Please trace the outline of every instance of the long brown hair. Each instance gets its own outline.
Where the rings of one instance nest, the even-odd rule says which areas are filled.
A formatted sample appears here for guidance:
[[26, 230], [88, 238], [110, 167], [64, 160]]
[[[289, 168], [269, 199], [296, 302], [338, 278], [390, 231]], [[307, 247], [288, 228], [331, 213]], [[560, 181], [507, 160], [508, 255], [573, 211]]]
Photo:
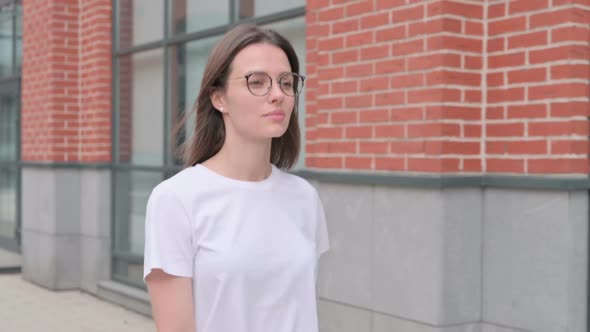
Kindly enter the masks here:
[[[184, 167], [189, 167], [205, 161], [218, 153], [224, 144], [226, 131], [221, 112], [217, 111], [212, 104], [210, 97], [215, 90], [225, 88], [233, 59], [243, 49], [251, 44], [266, 43], [279, 47], [285, 52], [291, 67], [292, 72], [299, 73], [299, 62], [296, 54], [290, 42], [272, 29], [262, 29], [254, 25], [239, 25], [226, 33], [213, 49], [209, 56], [205, 69], [199, 93], [193, 108], [196, 113], [196, 120], [193, 137], [182, 144], [178, 151], [178, 156], [183, 159]], [[280, 137], [272, 138], [270, 162], [280, 168], [290, 169], [297, 160], [300, 148], [300, 133], [298, 121], [298, 97], [295, 97], [295, 103], [286, 132]], [[173, 132], [177, 138], [183, 132], [188, 117], [186, 113]]]

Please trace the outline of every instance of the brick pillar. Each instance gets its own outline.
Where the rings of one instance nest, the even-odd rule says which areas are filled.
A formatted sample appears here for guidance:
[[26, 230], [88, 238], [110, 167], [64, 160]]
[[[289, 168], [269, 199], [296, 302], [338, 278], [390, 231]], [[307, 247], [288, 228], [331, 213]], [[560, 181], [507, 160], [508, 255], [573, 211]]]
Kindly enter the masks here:
[[55, 1], [45, 1], [35, 4], [24, 1], [23, 6], [23, 40], [22, 101], [22, 161], [72, 161], [79, 160], [79, 143], [74, 141], [78, 139], [79, 121], [78, 59], [79, 36], [77, 27], [79, 8], [77, 4], [60, 5]]
[[81, 47], [80, 52], [80, 67], [79, 72], [81, 92], [81, 111], [80, 118], [81, 160], [87, 162], [111, 162], [111, 112], [112, 108], [111, 101], [112, 88], [111, 43], [111, 2], [102, 0], [93, 0], [91, 1], [81, 1], [80, 32]]
[[52, 167], [23, 167], [22, 178], [23, 230], [22, 234], [23, 276], [28, 280], [52, 289], [82, 288], [95, 292], [97, 281], [108, 278], [110, 273], [110, 175], [108, 170], [102, 169], [61, 168], [54, 163], [109, 163], [111, 153], [111, 0], [65, 1], [49, 0], [35, 2], [23, 1], [23, 37], [22, 106], [22, 157], [24, 161], [50, 163]]
[[[119, 79], [118, 83], [119, 91], [119, 131], [118, 136], [119, 142], [119, 162], [130, 162], [132, 154], [132, 146], [133, 128], [132, 124], [133, 106], [133, 75], [132, 56], [127, 56], [119, 57]], [[133, 46], [133, 1], [121, 1], [119, 9], [120, 13], [119, 30], [119, 44], [121, 48]]]
[[24, 3], [24, 12], [28, 15], [24, 18], [23, 29], [22, 118], [22, 159], [26, 161], [65, 162], [110, 162], [111, 68], [110, 60], [111, 48], [111, 7], [109, 1], [76, 2], [45, 1], [38, 4]]

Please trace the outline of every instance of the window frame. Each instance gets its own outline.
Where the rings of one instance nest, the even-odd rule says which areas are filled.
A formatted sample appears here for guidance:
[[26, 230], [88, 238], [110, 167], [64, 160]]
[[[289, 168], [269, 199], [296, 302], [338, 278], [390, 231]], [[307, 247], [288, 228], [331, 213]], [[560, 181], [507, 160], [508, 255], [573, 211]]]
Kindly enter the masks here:
[[[11, 73], [6, 76], [0, 76], [0, 94], [7, 95], [13, 95], [16, 99], [16, 138], [15, 142], [16, 146], [16, 153], [15, 160], [0, 160], [0, 171], [14, 171], [16, 176], [15, 201], [15, 224], [14, 237], [7, 238], [0, 235], [0, 248], [2, 248], [19, 253], [21, 249], [22, 206], [21, 197], [21, 178], [22, 168], [20, 124], [21, 122], [21, 102], [20, 98], [21, 92], [21, 70], [17, 66], [17, 39], [23, 37], [17, 35], [17, 19], [22, 20], [22, 4], [21, 0], [0, 0], [0, 7], [7, 6], [12, 6], [12, 52], [11, 56], [12, 58]], [[16, 6], [21, 6], [20, 17]]]

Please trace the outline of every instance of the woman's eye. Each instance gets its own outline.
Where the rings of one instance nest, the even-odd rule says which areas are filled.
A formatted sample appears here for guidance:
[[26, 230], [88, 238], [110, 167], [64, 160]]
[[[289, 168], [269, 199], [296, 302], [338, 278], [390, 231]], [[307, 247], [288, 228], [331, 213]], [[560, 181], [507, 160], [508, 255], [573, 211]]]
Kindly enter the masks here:
[[259, 86], [263, 85], [263, 82], [258, 80], [253, 80], [255, 81], [251, 81], [248, 83], [252, 86]]

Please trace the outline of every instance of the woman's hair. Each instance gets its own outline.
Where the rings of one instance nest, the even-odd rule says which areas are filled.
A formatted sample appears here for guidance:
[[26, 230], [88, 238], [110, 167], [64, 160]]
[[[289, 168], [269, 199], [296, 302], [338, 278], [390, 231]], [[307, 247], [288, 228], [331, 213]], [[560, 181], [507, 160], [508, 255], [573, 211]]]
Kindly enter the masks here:
[[[291, 67], [292, 72], [299, 73], [299, 63], [295, 52], [289, 41], [275, 31], [268, 29], [262, 29], [253, 25], [239, 25], [226, 33], [213, 49], [209, 56], [205, 69], [199, 93], [193, 108], [196, 113], [196, 120], [193, 137], [182, 144], [178, 151], [178, 156], [184, 161], [184, 167], [189, 167], [205, 161], [218, 153], [224, 144], [226, 132], [222, 114], [214, 108], [210, 98], [213, 92], [219, 89], [224, 90], [231, 70], [231, 64], [236, 55], [244, 48], [253, 44], [264, 43], [276, 46], [283, 50], [287, 57]], [[298, 121], [298, 97], [295, 97], [294, 108], [290, 118], [287, 130], [281, 137], [272, 138], [270, 162], [280, 168], [291, 168], [298, 158], [300, 146], [300, 133]], [[175, 129], [174, 134], [177, 138], [183, 134], [188, 117], [186, 113]]]

